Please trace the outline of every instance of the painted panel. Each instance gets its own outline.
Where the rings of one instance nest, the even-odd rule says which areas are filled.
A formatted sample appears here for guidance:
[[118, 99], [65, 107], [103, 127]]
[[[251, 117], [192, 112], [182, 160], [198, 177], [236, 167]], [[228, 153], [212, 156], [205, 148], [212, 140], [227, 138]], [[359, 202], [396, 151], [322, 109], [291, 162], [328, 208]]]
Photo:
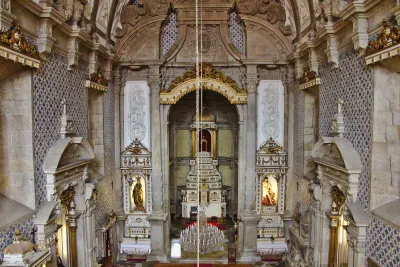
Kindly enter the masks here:
[[271, 137], [272, 137], [278, 145], [283, 145], [284, 137], [284, 88], [281, 80], [261, 80], [258, 86], [257, 90], [258, 94], [257, 105], [257, 144], [258, 148]]
[[221, 175], [222, 179], [222, 184], [228, 186], [232, 186], [234, 184], [233, 179], [234, 179], [232, 169], [231, 170], [230, 166], [219, 166], [219, 171]]
[[125, 94], [124, 103], [124, 146], [127, 147], [133, 140], [138, 139], [146, 147], [150, 150], [150, 89], [146, 81], [128, 81], [125, 86], [124, 90]]
[[190, 141], [190, 131], [188, 130], [177, 130], [176, 135], [176, 156], [179, 157], [190, 157], [190, 150], [191, 146]]
[[177, 169], [176, 173], [177, 181], [177, 185], [184, 185], [186, 184], [186, 180], [189, 172], [190, 171], [190, 167], [188, 166], [179, 166]]
[[232, 157], [232, 134], [231, 130], [222, 130], [222, 129], [218, 131], [217, 147], [218, 151], [218, 157]]

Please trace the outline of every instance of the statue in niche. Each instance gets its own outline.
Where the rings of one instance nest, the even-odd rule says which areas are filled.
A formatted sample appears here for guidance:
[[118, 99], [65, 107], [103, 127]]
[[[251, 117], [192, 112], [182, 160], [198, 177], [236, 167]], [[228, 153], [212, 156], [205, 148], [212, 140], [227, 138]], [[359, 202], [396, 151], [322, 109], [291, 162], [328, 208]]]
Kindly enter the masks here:
[[266, 193], [263, 199], [262, 200], [262, 205], [265, 206], [272, 206], [276, 205], [275, 193], [272, 189], [271, 185], [268, 180], [268, 178], [266, 178], [263, 183], [263, 188], [267, 188]]
[[140, 177], [137, 177], [137, 181], [132, 191], [132, 194], [135, 206], [134, 211], [145, 211], [143, 204], [144, 200], [143, 192], [142, 187], [141, 181]]

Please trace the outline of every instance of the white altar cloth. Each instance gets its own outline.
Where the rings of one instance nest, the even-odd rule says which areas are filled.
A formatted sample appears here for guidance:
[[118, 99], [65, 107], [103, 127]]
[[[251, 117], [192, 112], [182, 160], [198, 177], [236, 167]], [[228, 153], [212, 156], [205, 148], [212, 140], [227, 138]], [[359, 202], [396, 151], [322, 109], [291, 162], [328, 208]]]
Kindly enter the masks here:
[[257, 244], [257, 252], [261, 254], [262, 255], [280, 255], [288, 250], [287, 244], [283, 241], [276, 241], [273, 243], [270, 241], [258, 241]]
[[121, 254], [124, 253], [132, 255], [149, 255], [151, 252], [151, 241], [149, 240], [135, 242], [135, 240], [125, 240], [121, 243], [120, 252]]

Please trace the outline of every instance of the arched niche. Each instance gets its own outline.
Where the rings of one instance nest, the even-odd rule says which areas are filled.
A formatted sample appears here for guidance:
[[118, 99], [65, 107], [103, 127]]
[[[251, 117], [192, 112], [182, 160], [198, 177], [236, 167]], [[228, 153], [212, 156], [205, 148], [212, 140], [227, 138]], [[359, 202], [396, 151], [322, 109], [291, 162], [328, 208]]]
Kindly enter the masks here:
[[357, 202], [357, 195], [359, 176], [361, 173], [362, 166], [360, 157], [354, 147], [346, 138], [334, 137], [321, 137], [318, 142], [314, 146], [311, 155], [317, 166], [317, 179], [330, 185], [329, 188], [335, 185], [346, 194], [347, 199], [351, 202]]
[[[62, 118], [62, 124], [68, 132], [61, 131], [62, 137], [53, 144], [48, 153], [44, 162], [43, 169], [47, 177], [47, 200], [42, 206], [38, 213], [41, 219], [36, 220], [39, 229], [39, 225], [44, 225], [45, 228], [52, 224], [57, 225], [55, 233], [59, 241], [57, 245], [62, 260], [65, 264], [77, 266], [92, 266], [95, 262], [95, 258], [76, 249], [81, 247], [87, 251], [92, 251], [95, 246], [95, 218], [94, 214], [95, 204], [92, 197], [96, 187], [94, 183], [88, 181], [90, 170], [90, 165], [95, 158], [94, 153], [88, 141], [81, 137], [69, 137], [70, 126], [68, 117], [65, 113]], [[51, 218], [54, 222], [45, 221], [46, 217]], [[84, 234], [85, 238], [77, 238], [77, 236]]]
[[[326, 264], [338, 266], [342, 264], [347, 264], [350, 266], [359, 266], [354, 264], [354, 257], [362, 258], [366, 256], [361, 245], [356, 250], [355, 247], [359, 245], [351, 241], [350, 239], [363, 240], [366, 229], [368, 215], [357, 200], [357, 196], [359, 177], [362, 169], [361, 160], [357, 152], [351, 143], [346, 138], [338, 137], [321, 137], [318, 142], [314, 145], [311, 156], [316, 166], [316, 176], [311, 185], [312, 195], [311, 205], [312, 223], [311, 247], [313, 251], [312, 261], [316, 264]], [[359, 264], [364, 261], [355, 260]]]
[[[77, 181], [81, 180], [85, 181], [88, 177], [88, 171], [89, 165], [95, 158], [94, 153], [88, 141], [81, 137], [68, 137], [64, 138], [60, 138], [50, 149], [44, 162], [43, 169], [47, 177], [47, 182], [46, 186], [47, 190], [47, 200], [50, 201], [57, 199], [61, 196], [62, 192], [72, 185], [76, 185]], [[92, 191], [87, 193], [91, 195]], [[83, 207], [85, 206], [83, 202]]]

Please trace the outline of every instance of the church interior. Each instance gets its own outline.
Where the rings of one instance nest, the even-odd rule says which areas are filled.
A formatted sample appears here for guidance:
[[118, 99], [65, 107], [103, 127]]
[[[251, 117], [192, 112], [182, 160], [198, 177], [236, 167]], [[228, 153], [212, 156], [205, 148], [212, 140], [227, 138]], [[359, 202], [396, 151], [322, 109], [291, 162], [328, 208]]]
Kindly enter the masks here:
[[400, 0], [0, 0], [0, 266], [52, 267], [169, 266], [208, 266], [373, 267], [400, 267]]

